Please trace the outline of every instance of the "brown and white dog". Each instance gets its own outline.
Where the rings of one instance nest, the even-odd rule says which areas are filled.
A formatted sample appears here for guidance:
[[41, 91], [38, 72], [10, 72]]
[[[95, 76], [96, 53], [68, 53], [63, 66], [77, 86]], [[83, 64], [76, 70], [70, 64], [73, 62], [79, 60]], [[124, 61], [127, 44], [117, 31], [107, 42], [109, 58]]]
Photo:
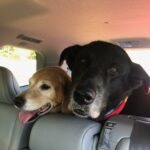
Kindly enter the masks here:
[[69, 91], [71, 83], [71, 79], [70, 78], [64, 70], [58, 67], [48, 67], [38, 71], [30, 78], [29, 83], [29, 88], [24, 92], [17, 96], [14, 100], [14, 102], [15, 106], [21, 110], [19, 114], [19, 118], [22, 123], [26, 123], [34, 120], [38, 117], [50, 111], [51, 112], [65, 112], [65, 113], [69, 112], [69, 111], [67, 106], [69, 101]]

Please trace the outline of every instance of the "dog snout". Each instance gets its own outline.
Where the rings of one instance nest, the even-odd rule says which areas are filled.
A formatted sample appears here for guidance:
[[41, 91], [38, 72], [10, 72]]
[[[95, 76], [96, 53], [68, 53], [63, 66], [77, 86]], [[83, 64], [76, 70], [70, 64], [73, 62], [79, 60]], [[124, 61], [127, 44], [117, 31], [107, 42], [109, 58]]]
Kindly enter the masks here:
[[94, 101], [95, 97], [95, 92], [90, 90], [77, 90], [79, 89], [75, 90], [74, 95], [74, 99], [78, 104], [82, 105], [86, 105], [90, 104]]
[[25, 99], [21, 96], [19, 96], [15, 98], [14, 101], [15, 106], [19, 107], [17, 108], [22, 108], [23, 107], [25, 103]]

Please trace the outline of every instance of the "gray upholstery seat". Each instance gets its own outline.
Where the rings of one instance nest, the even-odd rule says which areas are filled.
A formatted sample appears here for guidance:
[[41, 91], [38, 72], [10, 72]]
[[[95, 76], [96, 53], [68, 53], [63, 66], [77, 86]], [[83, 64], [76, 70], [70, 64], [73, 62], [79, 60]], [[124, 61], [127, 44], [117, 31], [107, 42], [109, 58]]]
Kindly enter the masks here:
[[100, 130], [101, 126], [100, 123], [95, 122], [90, 120], [79, 118], [72, 115], [58, 114], [54, 113], [54, 114], [51, 113], [47, 115], [42, 117], [37, 120], [32, 129], [30, 138], [29, 147], [30, 145], [30, 150], [96, 150], [97, 143]]
[[150, 118], [139, 117], [135, 116], [130, 116], [121, 115], [113, 117], [106, 122], [104, 127], [102, 131], [100, 139], [98, 143], [98, 150], [150, 150]]
[[27, 125], [25, 126], [19, 123], [18, 116], [18, 111], [13, 105], [13, 101], [12, 101], [14, 98], [20, 91], [19, 87], [12, 73], [7, 69], [3, 67], [0, 67], [0, 150], [19, 150], [27, 146], [28, 144], [28, 138], [29, 134], [28, 134], [31, 128], [31, 125]]

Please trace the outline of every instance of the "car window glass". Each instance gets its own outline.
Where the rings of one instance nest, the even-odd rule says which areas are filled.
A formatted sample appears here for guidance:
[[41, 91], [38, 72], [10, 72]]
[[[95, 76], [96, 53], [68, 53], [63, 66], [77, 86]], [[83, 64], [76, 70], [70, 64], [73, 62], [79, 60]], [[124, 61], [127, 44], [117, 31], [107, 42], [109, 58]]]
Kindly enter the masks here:
[[125, 50], [128, 50], [126, 51], [130, 57], [132, 61], [141, 65], [150, 76], [150, 64], [149, 66], [150, 62], [150, 49], [146, 48], [142, 49], [143, 48], [135, 48], [137, 49], [133, 48], [129, 48]]
[[28, 81], [29, 79], [36, 70], [36, 52], [34, 50], [30, 50], [22, 48], [16, 47], [10, 45], [6, 45], [0, 48], [0, 66], [4, 66], [5, 67], [12, 71], [12, 72], [16, 78], [18, 82], [19, 86], [23, 86], [28, 84]]

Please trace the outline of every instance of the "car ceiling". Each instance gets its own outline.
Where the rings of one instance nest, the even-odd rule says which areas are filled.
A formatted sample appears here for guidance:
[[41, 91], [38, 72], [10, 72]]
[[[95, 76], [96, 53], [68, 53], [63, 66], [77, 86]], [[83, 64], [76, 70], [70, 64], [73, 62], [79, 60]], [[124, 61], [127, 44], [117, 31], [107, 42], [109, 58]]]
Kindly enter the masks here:
[[[70, 45], [77, 44], [84, 44], [91, 41], [96, 40], [104, 40], [109, 41], [117, 39], [135, 39], [141, 38], [150, 39], [150, 0], [79, 0], [14, 0], [0, 0], [0, 45], [11, 44], [18, 46], [26, 47], [39, 50], [43, 52], [47, 56], [51, 56], [49, 62], [54, 63], [58, 57], [58, 54], [66, 47]], [[16, 38], [16, 37], [21, 34], [41, 40], [43, 42], [39, 43], [39, 44], [21, 40]]]

